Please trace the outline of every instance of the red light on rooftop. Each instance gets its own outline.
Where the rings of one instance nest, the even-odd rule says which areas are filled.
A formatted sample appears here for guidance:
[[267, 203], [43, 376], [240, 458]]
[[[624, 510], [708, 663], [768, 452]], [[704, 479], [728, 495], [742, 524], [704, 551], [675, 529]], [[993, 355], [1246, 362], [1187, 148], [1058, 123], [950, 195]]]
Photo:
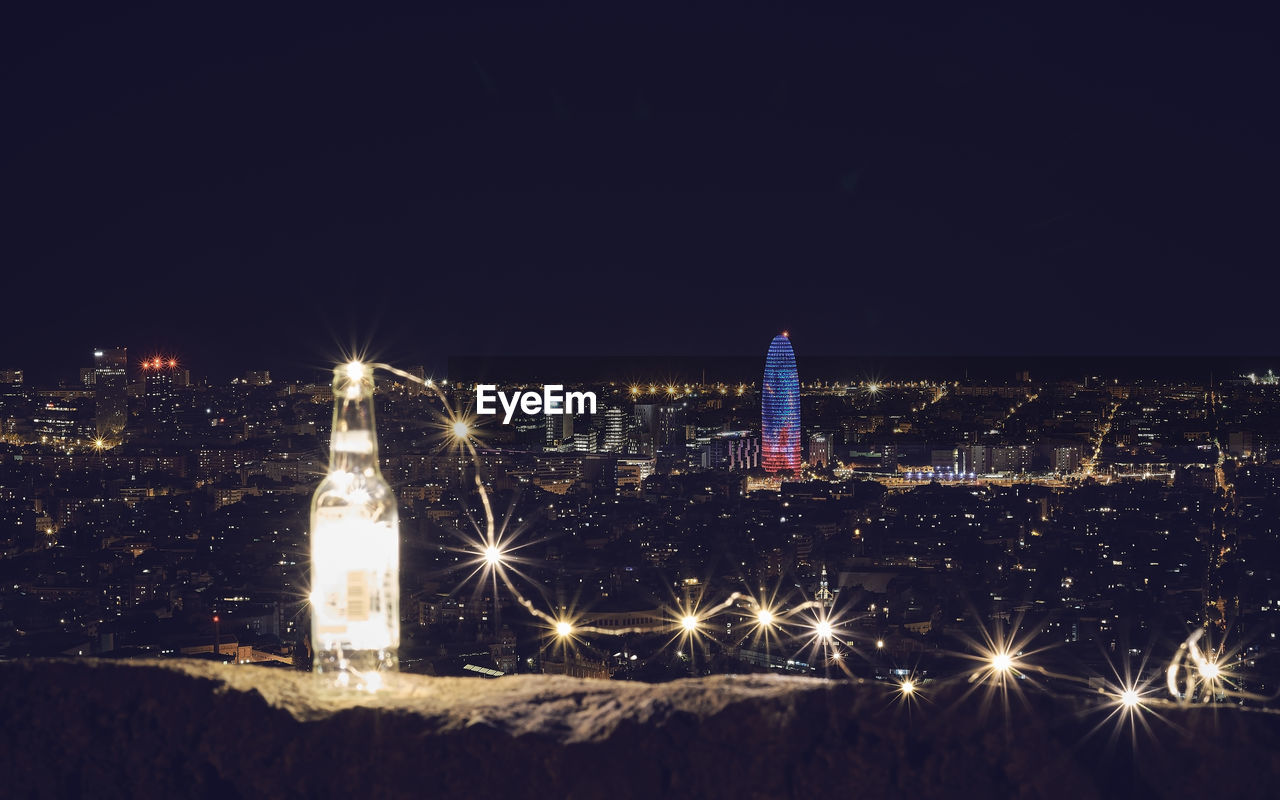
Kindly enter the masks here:
[[789, 338], [789, 332], [784, 330], [781, 334], [784, 338], [785, 337]]
[[174, 359], [170, 359], [167, 365], [171, 368], [176, 368], [177, 364], [176, 360]]

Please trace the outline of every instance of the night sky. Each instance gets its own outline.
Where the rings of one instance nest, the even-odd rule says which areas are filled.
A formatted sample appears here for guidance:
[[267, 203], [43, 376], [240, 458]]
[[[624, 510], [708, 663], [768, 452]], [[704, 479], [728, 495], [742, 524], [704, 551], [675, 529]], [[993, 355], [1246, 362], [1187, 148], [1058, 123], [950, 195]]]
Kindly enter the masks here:
[[327, 365], [354, 342], [400, 364], [442, 365], [449, 355], [759, 354], [778, 330], [789, 327], [799, 354], [1252, 354], [1273, 352], [1278, 170], [1275, 80], [1280, 71], [1271, 25], [1204, 6], [1188, 17], [1026, 9], [1018, 15], [961, 9], [900, 17], [807, 15], [762, 4], [733, 15], [703, 4], [638, 4], [627, 14], [562, 3], [414, 16], [219, 5], [165, 4], [127, 14], [102, 4], [74, 13], [40, 3], [0, 21], [0, 207], [4, 305], [0, 365], [54, 378], [87, 364], [94, 345], [178, 354], [195, 374], [221, 378], [251, 367], [288, 371]]

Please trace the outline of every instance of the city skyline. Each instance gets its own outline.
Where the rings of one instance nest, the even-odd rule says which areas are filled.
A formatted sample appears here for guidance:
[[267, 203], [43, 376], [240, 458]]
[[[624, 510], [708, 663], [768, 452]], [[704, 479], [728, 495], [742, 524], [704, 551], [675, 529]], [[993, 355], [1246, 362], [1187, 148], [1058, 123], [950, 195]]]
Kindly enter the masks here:
[[[1026, 372], [1039, 380], [1173, 380], [1202, 383], [1248, 377], [1266, 381], [1280, 366], [1280, 355], [1138, 356], [959, 355], [955, 356], [810, 355], [810, 344], [821, 352], [823, 343], [806, 339], [806, 382], [872, 382], [880, 380], [924, 380], [1005, 382]], [[758, 385], [761, 360], [760, 356], [703, 353], [697, 355], [525, 356], [520, 355], [423, 357], [420, 353], [397, 363], [425, 370], [423, 374], [467, 383], [498, 382], [502, 383], [619, 381], [693, 384], [725, 382]], [[348, 361], [352, 351], [335, 347], [324, 363], [309, 364], [277, 350], [272, 356], [250, 356], [239, 362], [228, 356], [209, 363], [193, 362], [180, 352], [151, 348], [120, 361], [126, 381], [142, 382], [149, 369], [179, 369], [187, 381], [223, 384], [239, 381], [257, 382], [273, 377], [276, 381], [309, 383], [327, 380], [333, 364]], [[80, 346], [78, 356], [58, 362], [20, 356], [0, 364], [0, 374], [22, 375], [22, 381], [31, 386], [74, 388], [94, 385], [85, 377], [100, 370], [98, 353], [129, 353], [129, 347], [101, 348]]]
[[[1058, 379], [1022, 363], [999, 379], [810, 381], [804, 347], [779, 334], [749, 385], [606, 380], [589, 384], [599, 406], [557, 416], [522, 407], [509, 423], [469, 412], [476, 384], [432, 379], [408, 364], [334, 364], [329, 382], [292, 383], [256, 371], [228, 384], [187, 381], [183, 357], [150, 356], [124, 391], [125, 427], [107, 440], [93, 438], [119, 387], [105, 349], [73, 389], [0, 381], [0, 660], [85, 659], [120, 670], [169, 659], [260, 686], [272, 669], [320, 673], [292, 678], [303, 695], [330, 679], [355, 703], [439, 676], [510, 681], [660, 682], [734, 674], [751, 687], [768, 687], [776, 675], [840, 682], [945, 731], [962, 708], [1010, 721], [1010, 710], [1066, 702], [1110, 754], [1167, 743], [1166, 713], [1263, 717], [1273, 708], [1280, 674], [1280, 580], [1275, 500], [1280, 482], [1280, 381], [1267, 372], [1205, 381]], [[770, 397], [786, 396], [778, 408], [797, 469], [770, 472]]]
[[[1176, 382], [1129, 384], [1036, 380], [1026, 371], [1003, 383], [924, 381], [814, 385], [795, 382], [791, 359], [774, 358], [760, 391], [602, 384], [602, 414], [580, 413], [560, 437], [544, 438], [541, 424], [488, 425], [449, 409], [449, 395], [463, 409], [468, 388], [432, 387], [433, 396], [393, 382], [379, 393], [384, 465], [410, 526], [406, 547], [462, 536], [462, 549], [431, 549], [435, 570], [413, 569], [406, 585], [436, 587], [478, 551], [462, 520], [476, 513], [469, 472], [456, 444], [474, 437], [475, 490], [525, 509], [543, 557], [520, 556], [521, 569], [555, 570], [563, 546], [595, 565], [591, 603], [569, 614], [569, 629], [607, 631], [613, 620], [644, 613], [643, 633], [660, 633], [669, 614], [643, 605], [660, 600], [664, 576], [688, 569], [686, 549], [705, 570], [727, 561], [752, 593], [789, 574], [826, 608], [848, 607], [839, 598], [886, 594], [873, 574], [897, 569], [928, 583], [958, 565], [982, 565], [987, 580], [967, 587], [998, 613], [1013, 581], [1024, 593], [1061, 604], [1033, 628], [1036, 636], [1081, 642], [1120, 634], [1080, 603], [1097, 604], [1117, 591], [1144, 627], [1169, 622], [1143, 588], [1152, 580], [1179, 593], [1214, 592], [1210, 611], [1179, 601], [1188, 624], [1202, 612], [1213, 630], [1225, 630], [1236, 614], [1248, 617], [1253, 642], [1271, 600], [1265, 487], [1276, 481], [1276, 382], [1272, 376], [1226, 379], [1218, 389]], [[331, 388], [244, 382], [223, 388], [180, 382], [178, 368], [151, 360], [142, 392], [132, 392], [120, 440], [92, 443], [98, 391], [49, 392], [15, 383], [0, 387], [5, 439], [0, 448], [0, 510], [8, 515], [6, 551], [15, 568], [39, 570], [75, 562], [110, 544], [120, 572], [101, 574], [110, 587], [129, 574], [137, 587], [104, 606], [116, 613], [87, 626], [62, 618], [63, 630], [21, 644], [47, 648], [86, 634], [89, 651], [112, 652], [114, 639], [93, 639], [94, 625], [106, 625], [139, 643], [154, 635], [130, 627], [138, 608], [160, 603], [184, 618], [164, 628], [198, 652], [202, 619], [184, 604], [209, 602], [184, 577], [163, 596], [148, 574], [167, 558], [200, 559], [189, 538], [162, 515], [178, 512], [220, 560], [284, 547], [251, 592], [231, 584], [214, 597], [213, 613], [233, 628], [269, 604], [274, 638], [289, 630], [290, 586], [298, 579], [297, 526], [281, 522], [310, 494], [326, 440]], [[781, 483], [757, 455], [769, 448], [769, 380], [791, 383], [806, 411], [794, 446], [809, 456]], [[898, 599], [899, 616], [856, 616], [898, 650], [946, 640], [926, 635], [943, 622], [925, 606]], [[572, 537], [606, 521], [631, 531], [639, 551], [580, 549]], [[450, 593], [418, 605], [417, 635], [450, 636], [440, 615], [465, 600]], [[781, 663], [747, 647], [738, 659], [758, 667], [812, 670], [812, 659]], [[480, 554], [492, 567], [519, 549], [524, 526]], [[285, 659], [288, 644], [267, 638], [243, 660]], [[1213, 545], [1200, 537], [1203, 523], [1243, 549], [1239, 559]], [[629, 564], [637, 585], [609, 586], [602, 571]], [[51, 587], [19, 571], [15, 599]], [[465, 612], [458, 622], [497, 621], [502, 600], [490, 596], [494, 611]], [[604, 666], [549, 660], [548, 664], [604, 676]], [[716, 548], [700, 549], [698, 530], [715, 530]], [[669, 520], [657, 528], [629, 526], [653, 514]], [[797, 598], [774, 609], [800, 615], [807, 606]], [[501, 672], [515, 669], [500, 649], [494, 657]], [[82, 598], [61, 589], [43, 603]], [[776, 357], [790, 345], [781, 335], [770, 344]], [[517, 628], [538, 622], [502, 615]], [[532, 522], [541, 507], [554, 513]]]
[[1270, 98], [1280, 61], [1268, 17], [1216, 8], [939, 7], [652, 4], [478, 0], [402, 7], [15, 5], [0, 28], [0, 264], [0, 672], [30, 690], [11, 697], [14, 791], [44, 795], [223, 796], [268, 785], [302, 792], [389, 795], [403, 784], [557, 796], [815, 796], [852, 791], [888, 796], [1161, 796], [1204, 785], [1266, 785], [1280, 691], [1280, 357], [1271, 331], [1280, 123]]

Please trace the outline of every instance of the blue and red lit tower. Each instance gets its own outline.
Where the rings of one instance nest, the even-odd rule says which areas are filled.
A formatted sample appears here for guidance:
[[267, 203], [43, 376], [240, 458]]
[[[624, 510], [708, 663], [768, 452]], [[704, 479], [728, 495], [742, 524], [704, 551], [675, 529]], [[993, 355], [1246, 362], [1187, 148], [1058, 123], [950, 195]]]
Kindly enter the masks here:
[[783, 332], [772, 340], [767, 354], [762, 391], [762, 466], [768, 472], [773, 473], [784, 470], [799, 471], [801, 464], [800, 418], [800, 398], [795, 356], [787, 333]]

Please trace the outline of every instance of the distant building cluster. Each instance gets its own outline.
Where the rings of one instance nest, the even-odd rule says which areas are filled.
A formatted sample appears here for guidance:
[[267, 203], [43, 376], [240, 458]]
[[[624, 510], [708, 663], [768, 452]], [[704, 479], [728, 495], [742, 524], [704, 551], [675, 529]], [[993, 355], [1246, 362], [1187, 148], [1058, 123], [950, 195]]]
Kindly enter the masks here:
[[[477, 462], [461, 452], [439, 428], [440, 400], [412, 384], [378, 380], [379, 456], [401, 506], [403, 667], [410, 671], [490, 677], [515, 671], [655, 679], [714, 671], [815, 671], [811, 658], [754, 644], [734, 626], [708, 633], [700, 658], [654, 658], [668, 634], [664, 614], [717, 593], [775, 597], [781, 613], [814, 599], [872, 652], [866, 677], [884, 677], [908, 661], [924, 678], [965, 640], [995, 626], [1021, 627], [1058, 657], [1094, 661], [1200, 625], [1249, 632], [1242, 653], [1257, 664], [1249, 686], [1274, 691], [1274, 633], [1280, 633], [1280, 395], [1274, 382], [1246, 377], [1196, 384], [1084, 376], [1072, 381], [1035, 381], [1029, 370], [997, 382], [858, 376], [802, 382], [789, 336], [771, 341], [759, 383], [620, 381], [588, 387], [601, 398], [596, 413], [524, 416], [476, 428]], [[0, 374], [0, 655], [192, 656], [305, 666], [308, 499], [324, 469], [333, 404], [327, 374], [300, 383], [252, 369], [223, 384], [193, 379], [178, 360], [156, 355], [134, 362], [118, 347], [95, 349], [76, 381], [34, 386], [17, 367]], [[498, 518], [521, 542], [519, 569], [556, 611], [623, 637], [559, 652], [545, 648], [545, 631], [501, 585], [458, 590], [475, 564], [459, 536], [484, 515], [474, 490], [477, 475], [491, 496]], [[444, 395], [464, 407], [473, 387], [449, 382]]]

